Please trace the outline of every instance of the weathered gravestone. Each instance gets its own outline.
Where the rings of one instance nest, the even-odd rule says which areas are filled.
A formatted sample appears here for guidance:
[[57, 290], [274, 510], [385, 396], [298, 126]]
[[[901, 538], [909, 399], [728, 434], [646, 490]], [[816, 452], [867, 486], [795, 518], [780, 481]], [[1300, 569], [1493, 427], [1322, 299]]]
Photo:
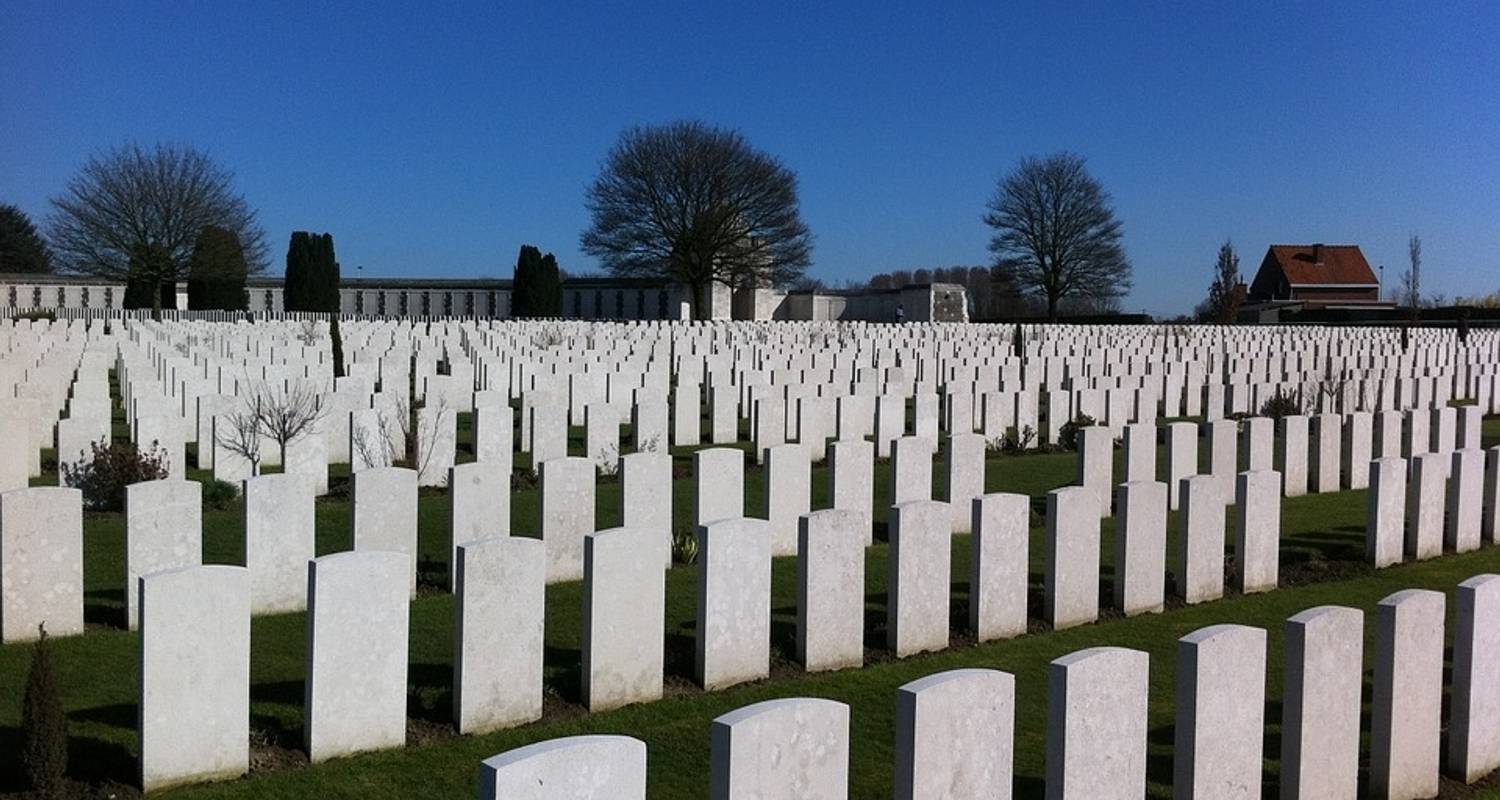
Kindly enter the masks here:
[[408, 574], [411, 569], [409, 556], [397, 552], [370, 551], [339, 553], [312, 559], [307, 568], [308, 613], [306, 626], [307, 652], [304, 712], [304, 744], [313, 763], [364, 751], [403, 746], [406, 736], [409, 612]]
[[543, 708], [544, 615], [545, 600], [545, 556], [543, 543], [538, 539], [504, 536], [470, 541], [457, 547], [454, 617], [455, 641], [453, 688], [454, 718], [460, 733], [479, 733], [540, 720]]
[[126, 487], [125, 500], [126, 544], [126, 620], [129, 629], [134, 630], [138, 625], [139, 578], [148, 573], [202, 565], [202, 486], [196, 481], [164, 479], [131, 484]]
[[45, 625], [48, 636], [68, 636], [83, 633], [83, 566], [82, 495], [78, 489], [54, 487], [32, 487], [0, 493], [0, 642], [29, 642], [39, 638], [39, 625]]
[[225, 565], [201, 565], [150, 573], [134, 581], [140, 601], [139, 686], [140, 779], [143, 791], [150, 792], [192, 782], [241, 777], [249, 768], [250, 638], [250, 578], [245, 568]]
[[591, 712], [604, 711], [630, 704], [656, 700], [662, 697], [664, 668], [665, 584], [656, 531], [638, 528], [616, 528], [587, 535], [584, 541], [584, 574], [582, 642], [582, 699]]
[[722, 715], [713, 721], [711, 737], [710, 800], [753, 800], [757, 798], [796, 798], [800, 800], [846, 800], [849, 768], [849, 706], [832, 700], [808, 698], [790, 698], [762, 702]]

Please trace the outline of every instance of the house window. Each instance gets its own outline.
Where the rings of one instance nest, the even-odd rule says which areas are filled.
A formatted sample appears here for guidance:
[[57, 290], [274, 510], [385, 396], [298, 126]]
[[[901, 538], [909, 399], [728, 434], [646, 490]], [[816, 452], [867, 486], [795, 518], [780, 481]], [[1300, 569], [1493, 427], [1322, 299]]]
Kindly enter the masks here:
[[667, 289], [660, 289], [658, 295], [658, 319], [669, 319], [669, 299]]
[[264, 294], [264, 310], [269, 313], [273, 311], [274, 304], [273, 301], [273, 290], [267, 290]]
[[[112, 287], [105, 287], [105, 308], [113, 308], [113, 291]], [[12, 303], [14, 296], [12, 293]]]
[[594, 318], [603, 318], [603, 292], [599, 290], [595, 290], [594, 295], [594, 305], [593, 314]]
[[57, 307], [62, 308], [66, 308], [66, 299], [65, 290], [62, 286], [57, 289]]
[[475, 316], [475, 297], [474, 292], [470, 291], [466, 292], [465, 309], [466, 316]]
[[399, 314], [404, 317], [408, 315], [409, 307], [409, 295], [407, 291], [402, 291], [399, 297]]
[[363, 294], [361, 290], [356, 290], [355, 295], [355, 310], [356, 314], [363, 314]]
[[491, 318], [497, 316], [497, 307], [498, 293], [490, 292], [488, 295], [488, 313]]
[[574, 309], [573, 316], [576, 318], [581, 318], [583, 314], [582, 309], [582, 296], [581, 292], [574, 292]]
[[452, 306], [452, 292], [443, 292], [443, 312], [444, 316], [452, 316], [453, 311]]
[[89, 287], [83, 287], [80, 292], [81, 306], [85, 309], [89, 307]]
[[42, 303], [42, 291], [40, 287], [36, 287], [33, 289], [32, 302], [33, 307], [40, 307]]
[[381, 316], [385, 316], [386, 312], [386, 294], [383, 290], [377, 293], [377, 313]]
[[624, 318], [624, 292], [618, 289], [615, 293], [615, 318]]

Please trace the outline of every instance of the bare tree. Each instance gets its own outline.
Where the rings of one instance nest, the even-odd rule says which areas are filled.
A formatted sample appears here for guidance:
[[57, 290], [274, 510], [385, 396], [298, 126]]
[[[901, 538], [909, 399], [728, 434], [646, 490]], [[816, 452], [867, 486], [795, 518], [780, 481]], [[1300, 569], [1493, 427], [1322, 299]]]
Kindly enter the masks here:
[[277, 443], [281, 461], [284, 465], [287, 445], [315, 431], [316, 424], [323, 415], [324, 411], [319, 402], [319, 396], [314, 386], [304, 381], [297, 381], [279, 390], [263, 387], [257, 391], [255, 403], [261, 431]]
[[149, 151], [133, 143], [91, 157], [61, 195], [52, 199], [53, 212], [47, 225], [58, 265], [65, 270], [118, 281], [133, 280], [151, 283], [154, 309], [161, 308], [161, 283], [185, 279], [198, 235], [208, 226], [221, 227], [238, 235], [248, 269], [252, 274], [265, 269], [267, 254], [266, 238], [246, 200], [232, 189], [232, 174], [218, 165], [204, 152], [190, 146], [158, 145]]
[[624, 132], [586, 193], [592, 224], [580, 237], [583, 251], [600, 259], [614, 276], [645, 277], [675, 281], [689, 288], [694, 317], [703, 318], [705, 294], [714, 282], [730, 287], [787, 285], [809, 266], [812, 236], [800, 217], [796, 175], [773, 157], [751, 146], [740, 133], [691, 120], [659, 126], [637, 127]]
[[[446, 397], [439, 396], [436, 404], [419, 406], [406, 416], [408, 420], [407, 437], [410, 466], [417, 471], [419, 477], [425, 473], [432, 464], [432, 460], [445, 427], [443, 420], [449, 411]], [[419, 412], [431, 409], [432, 415], [423, 415]]]
[[1409, 239], [1409, 269], [1402, 274], [1399, 301], [1407, 306], [1414, 318], [1422, 304], [1421, 281], [1422, 253], [1422, 243], [1419, 236], [1412, 234]]
[[1086, 170], [1083, 157], [1065, 152], [1042, 158], [1026, 157], [998, 186], [983, 220], [996, 231], [990, 244], [999, 268], [1023, 290], [1045, 298], [1049, 319], [1057, 319], [1060, 302], [1066, 298], [1117, 298], [1123, 296], [1131, 286], [1131, 266], [1121, 245], [1122, 224], [1115, 218], [1108, 193]]
[[250, 462], [252, 476], [259, 475], [262, 456], [261, 450], [263, 438], [260, 422], [260, 410], [261, 394], [246, 395], [244, 405], [238, 410], [219, 415], [214, 425], [214, 442], [223, 449]]
[[376, 428], [373, 432], [367, 426], [357, 426], [352, 431], [352, 443], [355, 453], [363, 464], [372, 467], [387, 467], [406, 460], [409, 437], [408, 429], [410, 416], [409, 403], [399, 398], [392, 407], [375, 409]]

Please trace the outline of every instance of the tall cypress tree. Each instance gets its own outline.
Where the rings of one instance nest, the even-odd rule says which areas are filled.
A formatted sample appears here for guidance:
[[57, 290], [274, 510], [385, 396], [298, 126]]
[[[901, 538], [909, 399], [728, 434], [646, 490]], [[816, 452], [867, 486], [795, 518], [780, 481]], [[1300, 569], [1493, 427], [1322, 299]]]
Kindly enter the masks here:
[[288, 251], [284, 295], [285, 308], [289, 311], [308, 311], [337, 313], [339, 309], [339, 288], [340, 276], [331, 233], [315, 234], [303, 231], [292, 233]]
[[40, 627], [40, 638], [33, 646], [31, 663], [22, 703], [20, 755], [23, 769], [32, 788], [42, 797], [60, 796], [67, 765], [67, 720], [64, 711], [58, 681], [52, 666], [50, 643], [44, 627]]
[[512, 315], [516, 317], [529, 317], [542, 316], [543, 312], [538, 306], [538, 289], [539, 271], [541, 264], [541, 252], [533, 245], [524, 245], [520, 248], [514, 273], [512, 291]]
[[308, 310], [308, 291], [312, 258], [311, 247], [312, 234], [304, 231], [296, 231], [291, 234], [286, 260], [283, 304], [286, 311], [299, 311]]
[[538, 311], [534, 316], [557, 317], [562, 316], [562, 291], [560, 271], [553, 253], [547, 253], [541, 260], [538, 270], [538, 279], [536, 283], [536, 295], [533, 301]]

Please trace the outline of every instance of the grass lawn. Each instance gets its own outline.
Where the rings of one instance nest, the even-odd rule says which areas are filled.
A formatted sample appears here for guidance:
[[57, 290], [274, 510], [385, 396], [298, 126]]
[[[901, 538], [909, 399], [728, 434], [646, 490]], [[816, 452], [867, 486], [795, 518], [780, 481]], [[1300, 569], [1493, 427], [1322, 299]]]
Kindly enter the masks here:
[[[867, 552], [867, 668], [808, 676], [791, 660], [796, 596], [794, 559], [776, 559], [773, 569], [772, 679], [711, 694], [691, 685], [696, 571], [680, 566], [667, 574], [667, 698], [656, 703], [590, 716], [578, 705], [582, 584], [553, 585], [547, 589], [546, 716], [537, 724], [477, 737], [456, 737], [449, 724], [453, 602], [445, 593], [425, 593], [411, 604], [409, 747], [307, 767], [300, 764], [305, 614], [285, 614], [253, 620], [251, 712], [257, 771], [251, 779], [176, 790], [173, 797], [467, 797], [473, 794], [479, 760], [504, 750], [553, 737], [603, 732], [634, 735], [650, 745], [651, 798], [702, 798], [708, 789], [709, 723], [717, 715], [760, 700], [794, 696], [830, 697], [852, 705], [851, 797], [870, 798], [890, 796], [895, 689], [905, 682], [946, 669], [989, 666], [1017, 675], [1016, 765], [1018, 797], [1041, 796], [1047, 662], [1071, 651], [1104, 643], [1139, 648], [1152, 653], [1151, 795], [1170, 795], [1174, 648], [1176, 638], [1207, 624], [1235, 622], [1266, 627], [1270, 633], [1266, 766], [1275, 780], [1280, 705], [1283, 620], [1306, 607], [1335, 603], [1365, 609], [1370, 631], [1374, 602], [1397, 589], [1426, 586], [1451, 593], [1456, 582], [1483, 572], [1500, 571], [1500, 548], [1373, 572], [1363, 562], [1364, 491], [1290, 499], [1284, 505], [1281, 590], [1053, 633], [1034, 622], [1032, 635], [975, 647], [961, 632], [967, 607], [968, 537], [954, 538], [953, 649], [894, 662], [883, 650], [888, 548], [879, 543]], [[94, 782], [135, 780], [137, 637], [123, 630], [123, 522], [119, 514], [88, 514], [85, 519], [86, 635], [54, 641], [70, 723], [72, 775]], [[1046, 491], [1072, 481], [1076, 466], [1073, 454], [988, 457], [986, 490], [1029, 493], [1039, 513]], [[17, 744], [21, 694], [30, 653], [26, 646], [6, 645], [0, 656], [0, 792], [20, 789]], [[446, 582], [448, 509], [443, 493], [424, 493], [419, 502], [421, 568], [428, 583]], [[241, 554], [242, 520], [235, 508], [204, 513], [204, 554], [209, 563], [237, 563]], [[317, 547], [320, 555], [349, 548], [351, 540], [348, 502], [338, 495], [317, 503]], [[597, 501], [597, 528], [615, 526], [620, 519], [619, 482], [601, 479]], [[1033, 617], [1040, 615], [1042, 518], [1034, 513], [1031, 548]], [[535, 530], [536, 491], [524, 488], [513, 496], [514, 531]], [[691, 514], [691, 478], [674, 483], [676, 525], [684, 529]], [[759, 514], [764, 473], [746, 468], [746, 511]], [[1110, 590], [1113, 530], [1105, 521], [1101, 591]], [[882, 509], [890, 497], [889, 464], [877, 463], [876, 504]], [[827, 473], [814, 470], [814, 508], [827, 506]], [[467, 420], [461, 419], [460, 459], [471, 457]], [[1500, 439], [1500, 424], [1490, 419], [1484, 428], [1488, 446]], [[937, 498], [945, 494], [940, 455], [934, 469]], [[690, 475], [691, 455], [679, 450], [674, 466]], [[581, 453], [581, 431], [574, 431], [573, 453]], [[348, 476], [335, 472], [335, 493]]]

